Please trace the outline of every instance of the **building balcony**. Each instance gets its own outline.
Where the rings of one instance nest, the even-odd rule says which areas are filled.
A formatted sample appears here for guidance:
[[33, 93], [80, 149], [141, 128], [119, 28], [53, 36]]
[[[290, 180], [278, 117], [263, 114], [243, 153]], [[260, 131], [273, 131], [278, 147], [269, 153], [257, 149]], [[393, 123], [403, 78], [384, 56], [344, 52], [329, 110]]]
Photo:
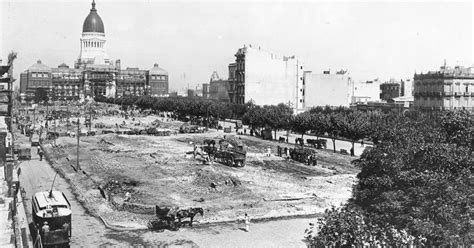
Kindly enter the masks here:
[[444, 92], [443, 95], [447, 97], [453, 96], [453, 92]]

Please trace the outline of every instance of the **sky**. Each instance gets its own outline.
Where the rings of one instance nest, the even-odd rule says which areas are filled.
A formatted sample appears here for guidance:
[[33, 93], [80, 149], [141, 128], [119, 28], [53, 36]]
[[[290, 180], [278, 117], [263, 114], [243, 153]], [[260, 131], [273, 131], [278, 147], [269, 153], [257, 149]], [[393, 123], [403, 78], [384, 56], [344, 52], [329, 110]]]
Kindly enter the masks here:
[[[204, 1], [188, 0], [170, 1], [148, 0], [96, 0], [96, 8], [104, 23], [107, 40], [107, 53], [112, 60], [120, 59], [123, 67], [137, 67], [150, 70], [155, 62], [169, 72], [170, 90], [180, 90], [209, 82], [212, 72], [217, 71], [221, 78], [228, 78], [228, 64], [234, 62], [236, 51], [246, 43], [283, 56], [295, 55], [305, 64], [305, 69], [318, 73], [328, 69], [332, 71], [347, 69], [354, 80], [371, 80], [377, 78], [383, 80], [412, 78], [414, 73], [436, 70], [446, 61], [447, 65], [471, 66], [473, 62], [473, 6], [471, 2], [421, 2], [371, 1], [357, 2], [347, 1], [331, 2], [309, 1]], [[15, 77], [19, 80], [19, 74], [40, 59], [46, 66], [55, 67], [64, 62], [72, 67], [79, 54], [82, 25], [91, 8], [91, 0], [41, 1], [26, 1], [0, 0], [0, 57], [6, 62], [8, 53], [12, 50], [18, 52], [18, 58], [14, 65]]]

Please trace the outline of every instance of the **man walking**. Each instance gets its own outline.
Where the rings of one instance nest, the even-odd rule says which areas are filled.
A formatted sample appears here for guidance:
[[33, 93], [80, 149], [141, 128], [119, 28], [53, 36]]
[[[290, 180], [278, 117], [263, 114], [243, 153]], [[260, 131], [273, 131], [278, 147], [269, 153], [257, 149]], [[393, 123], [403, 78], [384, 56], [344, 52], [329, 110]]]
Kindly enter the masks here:
[[38, 154], [40, 158], [40, 161], [42, 161], [43, 156], [43, 152], [41, 148], [39, 146], [38, 150]]
[[245, 214], [244, 221], [245, 227], [245, 231], [248, 232], [249, 232], [249, 228], [250, 218], [246, 212]]

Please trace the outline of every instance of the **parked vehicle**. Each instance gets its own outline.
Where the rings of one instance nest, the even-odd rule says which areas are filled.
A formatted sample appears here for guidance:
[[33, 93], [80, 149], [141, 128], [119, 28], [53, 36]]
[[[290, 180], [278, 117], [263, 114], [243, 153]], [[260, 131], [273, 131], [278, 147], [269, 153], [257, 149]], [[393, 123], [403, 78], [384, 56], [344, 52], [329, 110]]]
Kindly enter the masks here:
[[39, 146], [40, 144], [40, 142], [39, 135], [36, 135], [32, 134], [31, 142], [31, 146]]
[[31, 158], [31, 148], [27, 147], [21, 147], [18, 152], [18, 159], [21, 160], [30, 160]]
[[317, 158], [317, 154], [315, 150], [307, 148], [299, 147], [295, 147], [294, 149], [290, 149], [290, 156], [293, 160], [306, 164], [311, 164], [315, 165]]
[[240, 167], [244, 167], [246, 160], [246, 150], [242, 144], [232, 139], [220, 139], [219, 142], [219, 147], [212, 156], [221, 163], [231, 166]]
[[187, 125], [185, 124], [181, 126], [179, 132], [182, 133], [204, 133], [205, 131], [205, 129], [206, 128], [195, 125]]

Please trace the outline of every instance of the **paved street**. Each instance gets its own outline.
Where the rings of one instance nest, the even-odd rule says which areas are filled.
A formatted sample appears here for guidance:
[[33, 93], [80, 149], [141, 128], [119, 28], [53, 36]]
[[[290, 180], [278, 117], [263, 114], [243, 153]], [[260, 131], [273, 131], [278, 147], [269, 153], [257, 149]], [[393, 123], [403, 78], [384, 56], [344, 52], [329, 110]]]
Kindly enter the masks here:
[[[58, 175], [54, 185], [54, 189], [64, 192], [66, 196], [69, 200], [72, 206], [73, 211], [72, 222], [72, 241], [71, 245], [74, 247], [85, 246], [95, 246], [101, 244], [120, 245], [124, 245], [128, 243], [115, 241], [115, 240], [106, 238], [106, 236], [109, 232], [105, 227], [100, 220], [87, 214], [86, 210], [81, 206], [72, 193], [71, 189], [66, 181]], [[26, 197], [24, 200], [26, 203], [28, 216], [31, 223], [31, 198], [32, 194], [38, 191], [48, 190], [50, 189], [56, 172], [47, 164], [45, 160], [39, 161], [36, 148], [32, 148], [32, 160], [22, 162], [20, 166], [21, 168], [21, 173], [20, 178], [21, 186], [26, 190]]]

